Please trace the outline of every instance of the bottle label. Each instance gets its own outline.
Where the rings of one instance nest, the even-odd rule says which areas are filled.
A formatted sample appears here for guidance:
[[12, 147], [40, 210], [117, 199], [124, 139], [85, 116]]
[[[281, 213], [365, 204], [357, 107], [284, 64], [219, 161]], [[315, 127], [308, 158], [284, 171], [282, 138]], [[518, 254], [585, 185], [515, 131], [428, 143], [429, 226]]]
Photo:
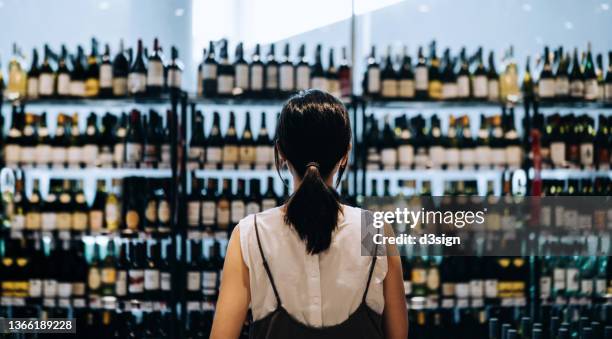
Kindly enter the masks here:
[[506, 155], [505, 148], [493, 148], [492, 147], [491, 152], [492, 157], [491, 157], [493, 165], [500, 166], [504, 166], [506, 163]]
[[167, 200], [161, 200], [158, 205], [157, 213], [157, 217], [160, 223], [164, 224], [168, 224], [170, 221], [170, 206]]
[[28, 78], [27, 83], [27, 97], [31, 99], [35, 99], [38, 98], [39, 90], [39, 85], [38, 78]]
[[112, 65], [108, 64], [102, 64], [101, 66], [100, 64], [99, 77], [99, 84], [100, 88], [112, 88]]
[[26, 229], [31, 230], [39, 230], [41, 227], [41, 214], [37, 212], [29, 212], [26, 214], [25, 227]]
[[161, 272], [160, 275], [160, 287], [162, 291], [170, 291], [171, 289], [171, 274], [168, 272]]
[[21, 147], [17, 144], [9, 144], [5, 146], [5, 158], [7, 163], [12, 164], [18, 164], [20, 161], [21, 151]]
[[497, 298], [498, 294], [498, 281], [494, 279], [488, 279], [486, 280], [485, 281], [485, 298]]
[[565, 290], [566, 282], [565, 269], [561, 268], [555, 268], [553, 271], [553, 282], [554, 286], [553, 287], [555, 291]]
[[574, 292], [579, 290], [579, 286], [578, 275], [579, 271], [575, 268], [568, 268], [566, 271], [566, 291], [569, 292]]
[[398, 81], [394, 79], [386, 79], [382, 80], [382, 96], [386, 98], [394, 98], [398, 96]]
[[380, 70], [379, 68], [373, 67], [374, 68], [369, 68], [367, 71], [367, 89], [369, 94], [375, 94], [380, 92], [381, 91], [381, 87]]
[[221, 228], [227, 228], [227, 227], [230, 223], [230, 210], [229, 206], [220, 203], [217, 207], [217, 225]]
[[469, 296], [469, 284], [467, 283], [456, 283], [455, 286], [455, 294], [457, 298], [468, 298]]
[[146, 74], [131, 72], [133, 73], [129, 73], [127, 81], [128, 87], [128, 92], [131, 94], [141, 93], [145, 92], [146, 88]]
[[41, 218], [42, 230], [49, 231], [56, 229], [56, 214], [53, 212], [44, 212], [41, 214]]
[[411, 279], [413, 284], [421, 285], [426, 283], [426, 273], [425, 269], [419, 268], [413, 268], [411, 272]]
[[498, 101], [500, 96], [499, 91], [499, 83], [497, 79], [492, 79], [488, 81], [488, 99], [491, 101]]
[[85, 96], [88, 97], [94, 97], [98, 96], [99, 92], [99, 79], [97, 78], [90, 78], [85, 81], [84, 87], [85, 85]]
[[432, 167], [436, 168], [440, 168], [445, 162], [446, 154], [446, 150], [441, 146], [432, 146], [430, 149], [430, 156], [432, 164]]
[[305, 90], [310, 88], [310, 70], [309, 66], [305, 65], [301, 65], [297, 67], [296, 76], [296, 90], [300, 91], [301, 90]]
[[102, 283], [109, 285], [110, 284], [114, 284], [117, 279], [117, 273], [115, 268], [113, 267], [103, 267], [101, 271], [101, 279]]
[[26, 146], [22, 146], [20, 150], [21, 154], [20, 153], [21, 162], [27, 164], [33, 164], [35, 161], [35, 148], [33, 147]]
[[57, 213], [56, 217], [56, 221], [57, 229], [60, 230], [70, 230], [72, 227], [72, 218], [70, 213], [66, 212], [60, 212], [62, 213]]
[[294, 74], [294, 69], [293, 65], [287, 64], [282, 64], [279, 71], [280, 73], [280, 90], [285, 92], [289, 92], [294, 90], [295, 83]]
[[460, 151], [460, 163], [464, 166], [469, 167], [474, 165], [475, 163], [475, 150], [472, 148], [462, 148]]
[[87, 218], [87, 214], [84, 212], [74, 212], [72, 215], [72, 223], [73, 229], [78, 231], [82, 231], [86, 230], [88, 225]]
[[202, 286], [204, 290], [205, 294], [213, 294], [216, 292], [217, 282], [217, 278], [218, 276], [216, 271], [203, 271], [202, 274]]
[[82, 147], [74, 146], [70, 146], [68, 149], [68, 162], [71, 164], [79, 164], [82, 158]]
[[604, 95], [606, 102], [612, 102], [612, 83], [606, 83], [604, 87]]
[[483, 298], [484, 294], [484, 288], [483, 281], [481, 280], [472, 280], [469, 282], [469, 286], [470, 296], [473, 298]]
[[488, 94], [488, 84], [487, 77], [484, 75], [478, 75], [474, 77], [473, 84], [474, 97], [479, 99], [483, 99], [487, 98]]
[[43, 289], [42, 285], [42, 281], [39, 279], [30, 279], [28, 285], [28, 293], [29, 297], [34, 298], [38, 298], [42, 296], [42, 289]]
[[491, 148], [488, 146], [477, 146], [475, 151], [475, 155], [476, 161], [479, 166], [486, 167], [490, 166], [491, 162]]
[[182, 71], [179, 69], [170, 69], [168, 70], [167, 79], [168, 87], [170, 88], [181, 89], [182, 85]]
[[157, 221], [157, 205], [155, 200], [151, 199], [146, 205], [145, 211], [145, 219], [149, 225], [149, 227], [154, 226], [154, 225]]
[[583, 295], [587, 296], [591, 296], [593, 292], [593, 280], [589, 279], [582, 279], [580, 283], [580, 291]]
[[126, 162], [134, 164], [140, 162], [142, 159], [142, 144], [138, 143], [128, 142], [125, 147], [126, 153]]
[[455, 167], [459, 165], [460, 161], [460, 152], [458, 148], [447, 148], [445, 151], [446, 159], [446, 163], [448, 166]]
[[259, 203], [255, 202], [249, 202], [246, 206], [246, 215], [249, 215], [259, 213], [261, 210]]
[[575, 98], [582, 98], [584, 95], [584, 82], [581, 80], [572, 80], [570, 83], [570, 95]]
[[219, 147], [208, 147], [206, 150], [206, 163], [215, 165], [222, 162], [222, 149]]
[[239, 157], [239, 153], [238, 146], [236, 145], [225, 145], [223, 148], [223, 161], [222, 161], [224, 165], [234, 165], [238, 163]]
[[115, 292], [117, 296], [123, 296], [127, 295], [127, 271], [121, 270], [122, 271], [117, 271], [117, 274], [115, 288]]
[[119, 211], [119, 207], [117, 203], [114, 203], [110, 202], [112, 203], [107, 203], [105, 204], [104, 213], [106, 218], [106, 222], [109, 229], [110, 229], [112, 225], [118, 225], [119, 223], [120, 216]]
[[401, 79], [399, 82], [399, 97], [407, 99], [411, 99], [415, 97], [415, 84], [414, 80], [410, 79]]
[[98, 289], [101, 285], [101, 272], [95, 267], [91, 267], [89, 270], [88, 277], [88, 281], [87, 279], [89, 289], [94, 291]]
[[426, 284], [427, 288], [430, 290], [438, 291], [437, 290], [440, 285], [440, 277], [439, 272], [437, 268], [433, 268], [435, 269], [430, 269], [427, 271]]
[[258, 145], [257, 147], [256, 145], [255, 163], [258, 165], [267, 167], [269, 165], [273, 163], [274, 156], [273, 154], [274, 150], [272, 146], [266, 145]]
[[457, 96], [460, 98], [468, 98], [470, 95], [470, 84], [469, 77], [465, 75], [462, 75], [457, 78]]
[[50, 73], [41, 73], [38, 80], [39, 84], [39, 87], [38, 91], [39, 95], [51, 96], [53, 94], [54, 88], [54, 75]]
[[248, 88], [249, 83], [248, 74], [249, 74], [248, 65], [244, 64], [239, 64], [235, 65], [235, 87], [239, 88], [243, 90], [247, 90]]
[[551, 142], [550, 148], [551, 150], [551, 159], [554, 165], [556, 166], [563, 167], [565, 164], [565, 143], [561, 141]]
[[127, 78], [123, 77], [116, 77], [112, 79], [113, 95], [116, 96], [123, 96], [127, 95]]
[[118, 167], [120, 168], [124, 161], [125, 145], [122, 143], [118, 143], [114, 145], [113, 152], [113, 160]]
[[592, 143], [584, 143], [580, 144], [580, 161], [583, 166], [592, 166], [594, 161], [594, 159], [593, 152], [594, 152]]
[[274, 208], [277, 206], [277, 203], [275, 199], [263, 199], [262, 202], [262, 210], [264, 211], [269, 209]]
[[541, 98], [548, 99], [553, 98], [555, 95], [555, 80], [552, 78], [548, 78], [544, 79], [540, 79], [538, 86], [538, 93]]
[[416, 67], [415, 72], [415, 84], [416, 90], [421, 91], [427, 91], [428, 89], [428, 74], [427, 67], [423, 66], [419, 66], [421, 67]]
[[458, 94], [458, 88], [456, 83], [443, 83], [442, 86], [442, 95], [441, 99], [446, 100], [448, 100], [456, 98]]
[[190, 201], [188, 204], [188, 225], [192, 227], [198, 227], [199, 223], [200, 210], [200, 202], [198, 201]]
[[251, 66], [250, 77], [250, 87], [252, 91], [259, 91], [263, 90], [264, 84], [264, 79], [263, 66], [258, 64], [256, 64]]
[[70, 75], [66, 73], [63, 73], [58, 75], [57, 84], [57, 94], [61, 96], [67, 96], [71, 94], [71, 82]]
[[398, 158], [400, 167], [405, 168], [409, 168], [414, 162], [414, 149], [412, 145], [408, 144], [403, 144], [405, 145], [400, 145], [398, 148]]
[[164, 82], [164, 68], [161, 62], [156, 60], [151, 60], [148, 64], [147, 72], [146, 81], [147, 86], [163, 86]]
[[243, 201], [239, 200], [236, 200], [231, 202], [231, 222], [234, 223], [238, 223], [241, 219], [245, 217], [245, 209], [246, 207]]
[[396, 167], [397, 159], [397, 149], [395, 148], [384, 148], [381, 153], [381, 157], [383, 166], [387, 169], [393, 169]]
[[584, 96], [585, 100], [596, 100], [598, 96], [598, 86], [597, 79], [589, 79], [584, 82]]
[[14, 230], [21, 230], [25, 228], [25, 216], [22, 214], [15, 214], [12, 219], [11, 222], [11, 228]]
[[204, 80], [215, 79], [217, 78], [217, 66], [216, 64], [204, 63], [202, 69], [202, 75]]
[[558, 96], [564, 97], [565, 96], [569, 96], [570, 91], [570, 87], [569, 80], [567, 77], [563, 76], [557, 76], [555, 80], [555, 94]]
[[412, 293], [412, 285], [410, 280], [404, 280], [404, 288], [405, 294], [406, 296], [410, 296]]
[[313, 77], [311, 80], [311, 88], [316, 89], [323, 91], [327, 91], [327, 80], [323, 77]]
[[551, 277], [547, 276], [544, 276], [540, 278], [540, 298], [542, 299], [546, 299], [550, 297], [551, 293], [552, 286], [552, 282]]
[[83, 162], [89, 166], [94, 167], [98, 158], [98, 146], [94, 144], [88, 144], [83, 147], [82, 153], [83, 151], [82, 157], [83, 155]]
[[204, 147], [198, 146], [190, 146], [188, 152], [188, 158], [190, 162], [194, 162], [198, 164], [203, 162], [205, 150]]
[[102, 229], [104, 225], [103, 224], [104, 213], [100, 210], [90, 210], [89, 215], [89, 223], [92, 231], [98, 231]]
[[137, 211], [133, 210], [128, 210], [125, 217], [126, 221], [126, 225], [127, 229], [131, 230], [135, 230], [138, 228], [139, 222], [139, 215]]
[[255, 162], [256, 158], [256, 150], [254, 146], [251, 146], [247, 145], [245, 146], [241, 146], [239, 149], [239, 153], [240, 163], [247, 166], [248, 167]]
[[159, 290], [160, 288], [160, 274], [159, 270], [155, 269], [145, 269], [144, 274], [144, 289], [149, 291], [154, 290]]
[[455, 285], [454, 283], [444, 282], [442, 284], [442, 295], [446, 297], [454, 297], [455, 295]]
[[199, 272], [195, 271], [191, 271], [187, 273], [187, 290], [190, 291], [196, 291], [200, 290], [201, 284], [201, 276]]
[[53, 279], [45, 279], [43, 282], [43, 296], [48, 298], [52, 298], [56, 296], [57, 294], [57, 281]]
[[45, 165], [51, 162], [52, 160], [52, 147], [48, 144], [38, 144], [35, 149], [36, 164]]
[[266, 67], [266, 89], [270, 90], [274, 90], [278, 89], [278, 67], [276, 66], [270, 66]]
[[542, 227], [548, 227], [552, 226], [552, 210], [550, 206], [546, 205], [545, 206], [541, 206], [540, 211], [540, 223]]
[[214, 201], [203, 201], [202, 204], [202, 208], [201, 212], [202, 222], [203, 225], [208, 226], [214, 225], [216, 217], [216, 205]]
[[233, 75], [220, 74], [217, 81], [218, 90], [218, 94], [231, 95], [233, 90], [234, 84], [234, 79]]
[[85, 85], [84, 81], [72, 80], [71, 79], [70, 86], [70, 95], [76, 97], [84, 97], [85, 95]]
[[128, 287], [128, 292], [131, 293], [140, 293], [144, 292], [144, 272], [143, 270], [135, 269], [131, 269], [133, 270], [129, 270], [128, 275], [129, 282]]
[[510, 166], [516, 168], [520, 167], [522, 159], [522, 151], [520, 146], [516, 145], [514, 145], [506, 147], [506, 155], [505, 153], [507, 164]]

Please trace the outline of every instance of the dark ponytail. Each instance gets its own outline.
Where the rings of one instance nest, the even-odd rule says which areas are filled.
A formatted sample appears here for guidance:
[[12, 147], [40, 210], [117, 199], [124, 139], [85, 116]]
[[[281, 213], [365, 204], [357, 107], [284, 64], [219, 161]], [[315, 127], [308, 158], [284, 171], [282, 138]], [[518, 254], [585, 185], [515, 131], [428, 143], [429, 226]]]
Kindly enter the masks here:
[[301, 239], [305, 241], [308, 253], [315, 254], [322, 252], [330, 247], [332, 235], [337, 226], [339, 213], [342, 212], [339, 197], [334, 188], [327, 185], [326, 179], [333, 175], [335, 169], [339, 166], [336, 185], [339, 183], [346, 165], [340, 163], [349, 150], [351, 137], [350, 121], [345, 107], [338, 99], [327, 93], [317, 90], [308, 90], [291, 97], [283, 107], [276, 129], [276, 147], [275, 151], [276, 167], [280, 168], [278, 152], [290, 163], [297, 175], [301, 177], [301, 183], [286, 203], [285, 222], [293, 227]]

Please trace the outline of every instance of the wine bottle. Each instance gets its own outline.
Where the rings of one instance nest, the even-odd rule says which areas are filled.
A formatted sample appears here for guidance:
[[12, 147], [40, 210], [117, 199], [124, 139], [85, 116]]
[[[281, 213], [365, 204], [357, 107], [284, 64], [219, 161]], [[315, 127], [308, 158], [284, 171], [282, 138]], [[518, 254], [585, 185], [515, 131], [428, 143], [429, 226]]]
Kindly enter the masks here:
[[13, 57], [9, 63], [8, 82], [6, 90], [6, 97], [11, 100], [22, 98], [26, 95], [27, 85], [27, 77], [25, 69], [22, 65], [24, 64], [23, 55], [20, 50], [16, 43], [13, 43]]
[[390, 99], [394, 99], [398, 97], [398, 91], [399, 87], [398, 80], [398, 75], [394, 68], [394, 64], [392, 58], [392, 50], [391, 46], [388, 46], [387, 51], [387, 55], [385, 59], [385, 65], [380, 75], [381, 81], [381, 94], [382, 98], [389, 100]]
[[276, 194], [274, 188], [274, 178], [272, 177], [268, 177], [267, 182], [267, 186], [266, 191], [262, 199], [261, 206], [262, 204], [262, 210], [264, 211], [275, 207], [278, 206], [278, 202], [279, 198]]
[[72, 59], [72, 63], [73, 67], [72, 72], [70, 76], [70, 96], [76, 98], [82, 98], [86, 95], [85, 83], [87, 76], [85, 68], [83, 64], [84, 54], [82, 46], [77, 46], [77, 54]]
[[249, 179], [249, 193], [245, 200], [246, 205], [245, 210], [246, 208], [246, 215], [255, 214], [261, 212], [262, 209], [261, 204], [262, 196], [261, 192], [260, 179]]
[[33, 49], [32, 56], [32, 62], [29, 70], [27, 74], [27, 86], [26, 95], [28, 99], [37, 99], [39, 95], [39, 78], [40, 72], [38, 66], [38, 53], [36, 49]]
[[120, 246], [119, 255], [116, 261], [115, 266], [116, 277], [115, 282], [115, 294], [117, 299], [121, 300], [127, 297], [129, 280], [128, 276], [129, 268], [128, 248], [129, 244], [128, 242], [123, 242]]
[[444, 138], [444, 142], [445, 148], [444, 153], [446, 158], [445, 160], [447, 169], [458, 169], [460, 164], [460, 148], [458, 134], [458, 120], [452, 115], [450, 115], [449, 120], [449, 125], [446, 138]]
[[397, 152], [399, 169], [411, 169], [411, 168], [415, 161], [414, 156], [414, 148], [413, 141], [409, 126], [405, 116], [402, 116], [400, 120], [396, 122], [396, 134], [398, 138], [398, 145]]
[[491, 148], [489, 144], [489, 130], [488, 119], [482, 113], [480, 116], [480, 127], [478, 131], [476, 142], [475, 155], [477, 165], [479, 169], [488, 169], [491, 165]]
[[250, 96], [254, 98], [260, 98], [263, 96], [264, 84], [264, 65], [261, 59], [260, 49], [260, 45], [256, 43], [254, 52], [252, 56], [251, 61], [249, 72], [250, 86]]
[[245, 179], [237, 179], [237, 186], [236, 193], [231, 197], [230, 206], [230, 227], [232, 228], [240, 222], [246, 215], [246, 194]]
[[125, 97], [128, 93], [128, 78], [129, 70], [130, 66], [124, 50], [123, 40], [120, 41], [119, 51], [113, 61], [112, 90], [113, 96], [118, 97]]
[[246, 111], [246, 121], [241, 140], [239, 146], [239, 169], [244, 169], [248, 170], [252, 169], [255, 163], [256, 159], [256, 148], [253, 136], [251, 129], [251, 124], [250, 113]]
[[455, 61], [450, 55], [450, 50], [447, 48], [444, 52], [442, 61], [444, 66], [441, 74], [440, 79], [442, 84], [441, 99], [444, 100], [453, 100], [457, 98], [458, 92], [457, 78], [454, 72], [455, 65]]
[[423, 53], [423, 48], [419, 45], [417, 56], [417, 63], [415, 67], [415, 97], [420, 100], [425, 100], [428, 96], [428, 90], [429, 84], [427, 63], [426, 59]]
[[285, 97], [292, 93], [295, 89], [295, 69], [290, 59], [290, 47], [289, 43], [286, 43], [284, 49], [283, 58], [280, 64], [279, 69], [279, 89], [282, 96]]
[[412, 68], [412, 58], [408, 55], [406, 46], [403, 46], [402, 54], [402, 61], [399, 73], [398, 96], [400, 98], [403, 100], [410, 100], [415, 98], [415, 75]]
[[132, 299], [141, 300], [144, 292], [144, 283], [145, 279], [144, 275], [145, 263], [145, 248], [143, 243], [132, 243], [130, 254], [130, 264], [128, 270], [128, 296]]
[[556, 72], [555, 77], [555, 97], [560, 100], [568, 100], [570, 93], [570, 86], [568, 74], [569, 64], [569, 59], [565, 55], [562, 48], [559, 48], [558, 53], [559, 61]]
[[298, 61], [295, 66], [296, 70], [296, 76], [295, 87], [297, 91], [307, 90], [307, 89], [311, 88], [310, 79], [311, 81], [311, 73], [310, 75], [311, 70], [310, 66], [306, 57], [305, 49], [305, 45], [303, 44], [299, 47], [298, 56]]
[[351, 66], [347, 58], [346, 47], [342, 47], [342, 56], [340, 64], [338, 71], [338, 75], [340, 87], [341, 97], [344, 98], [350, 98], [352, 94], [352, 77]]
[[23, 135], [21, 139], [20, 156], [20, 163], [23, 165], [21, 166], [32, 167], [37, 159], [34, 159], [37, 141], [36, 121], [36, 116], [27, 112], [25, 115], [25, 124], [23, 128]]
[[164, 87], [164, 66], [165, 68], [163, 57], [161, 53], [161, 49], [158, 38], [155, 38], [153, 44], [153, 52], [148, 56], [148, 60], [146, 68], [146, 90], [147, 96], [152, 97], [160, 97]]
[[158, 227], [157, 231], [162, 234], [168, 234], [171, 230], [171, 221], [170, 196], [170, 188], [168, 180], [162, 180], [160, 188], [156, 191], [157, 207], [157, 212]]
[[[71, 76], [71, 72], [68, 66], [67, 59], [68, 61], [68, 53], [66, 47], [62, 45], [58, 63], [58, 68], [56, 73], [56, 77], [57, 81], [55, 93], [58, 98], [65, 98], [70, 96]], [[39, 79], [39, 86], [40, 84], [40, 77]]]
[[81, 233], [86, 231], [89, 226], [88, 215], [89, 209], [87, 205], [86, 199], [84, 194], [81, 180], [73, 181], [72, 187], [73, 203], [71, 207], [72, 211], [72, 230], [76, 233]]
[[190, 141], [188, 154], [189, 164], [189, 169], [194, 170], [199, 168], [204, 163], [205, 149], [205, 144], [203, 114], [198, 110], [193, 117], [192, 130], [191, 140]]
[[114, 296], [116, 293], [115, 286], [117, 282], [117, 265], [115, 255], [115, 241], [109, 241], [107, 245], [107, 250], [104, 258], [101, 264], [100, 272], [101, 288], [100, 288], [102, 296]]
[[238, 139], [235, 124], [235, 116], [233, 112], [230, 112], [230, 119], [229, 126], [227, 130], [222, 148], [222, 157], [223, 169], [234, 169], [238, 163], [239, 157], [239, 150]]
[[477, 61], [478, 63], [474, 71], [472, 81], [472, 85], [473, 95], [474, 99], [479, 100], [486, 100], [488, 97], [488, 86], [487, 73], [484, 65], [483, 58], [483, 50], [480, 46], [477, 52]]
[[382, 135], [382, 139], [380, 140], [381, 150], [381, 157], [383, 169], [388, 170], [392, 170], [396, 168], [397, 162], [397, 147], [396, 142], [395, 135], [390, 125], [389, 120], [389, 116], [385, 117], [385, 121]]
[[143, 134], [140, 115], [140, 112], [136, 110], [132, 110], [130, 114], [130, 123], [129, 123], [125, 139], [125, 165], [128, 167], [134, 168], [138, 166], [142, 160], [143, 156]]
[[605, 79], [604, 90], [604, 101], [607, 103], [612, 103], [612, 51], [611, 51], [609, 52], [608, 53], [608, 67]]
[[505, 153], [505, 157], [508, 168], [512, 169], [516, 169], [520, 168], [523, 160], [521, 143], [519, 137], [518, 132], [516, 131], [514, 119], [514, 112], [513, 108], [510, 108], [510, 112], [506, 119], [506, 129], [504, 134]]
[[97, 180], [97, 187], [95, 195], [94, 200], [88, 213], [89, 226], [92, 233], [97, 234], [103, 231], [105, 226], [104, 218], [104, 214], [105, 204], [107, 197], [104, 180]]
[[570, 95], [572, 100], [580, 100], [584, 99], [584, 81], [582, 71], [580, 65], [580, 61], [578, 57], [578, 53], [577, 48], [575, 48], [572, 60], [572, 69], [569, 77], [570, 83]]
[[475, 143], [473, 139], [470, 126], [469, 117], [467, 116], [462, 116], [460, 124], [460, 131], [458, 135], [459, 139], [460, 151], [460, 163], [463, 169], [473, 169], [475, 165], [476, 161], [475, 148]]
[[107, 98], [112, 97], [113, 85], [113, 71], [111, 62], [110, 51], [110, 47], [106, 43], [99, 67], [99, 76], [98, 80], [99, 88], [99, 97], [103, 98]]
[[200, 262], [201, 264], [202, 242], [195, 240], [191, 240], [189, 243], [190, 254], [189, 259], [187, 270], [186, 283], [186, 292], [187, 303], [201, 300], [202, 296], [201, 291], [202, 293]]
[[98, 243], [94, 243], [94, 247], [92, 256], [89, 265], [87, 279], [87, 294], [88, 292], [90, 307], [92, 304], [96, 305], [100, 305], [101, 289], [102, 284], [101, 277], [100, 249]]
[[19, 165], [21, 153], [21, 145], [20, 147], [22, 136], [21, 116], [19, 113], [18, 105], [12, 104], [11, 125], [6, 138], [4, 146], [4, 161], [7, 166], [16, 167]]
[[124, 166], [125, 160], [125, 146], [127, 130], [128, 118], [126, 114], [122, 112], [118, 126], [115, 132], [114, 140], [113, 153], [113, 162], [115, 167], [120, 168]]
[[156, 186], [157, 182], [153, 179], [145, 179], [146, 185], [144, 188], [145, 194], [144, 199], [144, 211], [143, 215], [144, 231], [149, 234], [157, 233], [158, 222], [157, 215], [157, 205]]
[[176, 92], [182, 90], [182, 79], [183, 65], [179, 58], [179, 54], [178, 49], [174, 46], [172, 46], [171, 51], [171, 59], [168, 65], [167, 70], [167, 87], [170, 92]]
[[202, 195], [200, 183], [200, 179], [193, 176], [191, 182], [191, 192], [187, 199], [187, 223], [190, 233], [196, 234], [194, 233], [199, 230], [201, 222], [201, 195]]
[[218, 112], [214, 112], [213, 119], [213, 124], [207, 140], [205, 160], [206, 161], [205, 168], [208, 169], [216, 169], [222, 164], [223, 158], [223, 139], [221, 135], [220, 128], [220, 117]]
[[216, 211], [217, 223], [216, 225], [220, 231], [228, 231], [231, 220], [231, 206], [230, 208], [232, 194], [232, 190], [231, 183], [230, 179], [223, 179], [222, 189], [217, 198]]
[[549, 53], [549, 49], [547, 45], [544, 50], [543, 59], [543, 67], [541, 71], [538, 83], [538, 94], [541, 100], [552, 100], [555, 96], [555, 80], [553, 76], [552, 67], [550, 62]]
[[249, 89], [249, 68], [248, 64], [244, 58], [244, 51], [242, 41], [236, 47], [235, 54], [235, 58], [233, 66], [234, 70], [235, 78], [234, 94], [239, 96], [243, 95], [247, 93]]
[[328, 63], [328, 67], [326, 73], [326, 77], [327, 91], [334, 96], [341, 99], [342, 95], [340, 88], [340, 83], [339, 78], [338, 71], [335, 66], [334, 57], [334, 49], [330, 47], [329, 54]]
[[255, 149], [255, 169], [268, 169], [273, 162], [274, 158], [274, 150], [271, 142], [266, 123], [266, 116], [265, 112], [262, 112], [261, 119], [261, 126], [258, 133]]
[[279, 86], [279, 65], [275, 58], [275, 46], [272, 42], [270, 45], [265, 66], [265, 93], [268, 98], [274, 98], [278, 96]]
[[443, 98], [442, 91], [442, 84], [440, 76], [440, 61], [436, 54], [436, 42], [432, 41], [430, 45], [430, 54], [428, 72], [428, 98], [432, 100], [440, 100]]
[[90, 54], [87, 58], [87, 67], [85, 81], [85, 97], [96, 97], [99, 95], [100, 87], [100, 71], [98, 63], [98, 58], [97, 41], [92, 38], [91, 43], [92, 45]]
[[469, 66], [465, 47], [462, 47], [460, 54], [460, 66], [459, 71], [457, 75], [457, 98], [461, 100], [466, 100], [471, 97], [470, 84], [470, 79], [471, 75], [469, 70]]
[[322, 54], [322, 48], [321, 44], [316, 45], [315, 53], [314, 62], [312, 66], [311, 65], [311, 70], [310, 74], [311, 78], [310, 80], [311, 88], [316, 89], [323, 91], [327, 91], [327, 82], [324, 71], [321, 54]]
[[495, 65], [495, 60], [493, 51], [491, 51], [489, 55], [489, 70], [487, 75], [488, 83], [488, 100], [496, 102], [500, 100], [500, 89], [499, 76], [496, 70]]
[[99, 138], [99, 134], [97, 126], [97, 118], [96, 114], [92, 112], [87, 118], [87, 125], [84, 137], [83, 138], [82, 161], [86, 167], [94, 167], [98, 165], [98, 154], [100, 141]]
[[149, 248], [149, 254], [145, 264], [144, 273], [144, 285], [145, 300], [158, 300], [160, 292], [160, 269], [159, 265], [160, 255], [160, 245], [159, 241], [154, 243], [150, 243]]
[[365, 94], [373, 98], [380, 96], [381, 88], [381, 74], [380, 67], [376, 59], [375, 46], [372, 46], [370, 54], [367, 60], [367, 65], [364, 88], [364, 94]]
[[[535, 93], [534, 85], [533, 80], [531, 73], [530, 66], [530, 58], [528, 55], [525, 66], [525, 72], [522, 83], [523, 99], [528, 102], [530, 102], [534, 99]], [[552, 82], [554, 86], [554, 80], [549, 79], [545, 79], [544, 85], [551, 84]], [[541, 98], [539, 99], [548, 100], [553, 97], [545, 98]], [[538, 85], [540, 85], [542, 80], [541, 79]], [[554, 87], [553, 89], [553, 96], [554, 94]], [[541, 72], [544, 73], [546, 72]]]
[[220, 51], [220, 61], [218, 65], [217, 72], [217, 95], [220, 97], [229, 97], [233, 95], [235, 75], [235, 71], [234, 67], [230, 64], [228, 54], [228, 41], [224, 39]]
[[76, 168], [80, 167], [82, 162], [83, 156], [83, 139], [81, 136], [78, 122], [79, 118], [78, 113], [74, 113], [72, 117], [70, 124], [70, 129], [69, 144], [68, 148], [67, 153], [68, 166], [72, 168]]
[[[55, 81], [54, 74], [53, 70], [50, 64], [50, 53], [49, 46], [45, 44], [43, 61], [41, 65], [38, 80], [38, 94], [40, 98], [49, 98], [53, 96], [54, 92], [54, 85]], [[9, 78], [10, 80], [10, 73]]]
[[207, 182], [206, 192], [202, 198], [201, 196], [201, 219], [202, 225], [205, 231], [208, 232], [212, 231], [215, 227], [216, 222], [217, 218], [217, 206], [217, 179], [209, 178]]
[[132, 177], [124, 180], [124, 184], [123, 205], [125, 233], [129, 234], [138, 232], [142, 230], [142, 216], [143, 206], [142, 195], [138, 193], [137, 187], [141, 183], [139, 179]]
[[146, 94], [147, 76], [148, 71], [145, 62], [145, 57], [143, 49], [143, 44], [140, 38], [137, 43], [137, 53], [134, 59], [132, 64], [129, 68], [127, 79], [128, 94], [134, 96], [142, 96]]
[[589, 42], [587, 49], [586, 57], [584, 61], [583, 69], [584, 85], [584, 99], [587, 101], [593, 101], [597, 100], [598, 96], [598, 83], [597, 76], [595, 70], [595, 66], [591, 50], [591, 45]]

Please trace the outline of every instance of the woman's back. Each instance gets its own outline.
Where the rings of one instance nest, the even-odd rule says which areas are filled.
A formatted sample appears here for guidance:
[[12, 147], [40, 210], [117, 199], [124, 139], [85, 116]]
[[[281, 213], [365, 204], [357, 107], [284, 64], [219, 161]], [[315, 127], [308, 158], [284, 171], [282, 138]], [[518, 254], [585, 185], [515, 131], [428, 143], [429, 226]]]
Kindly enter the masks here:
[[[315, 327], [325, 327], [338, 324], [346, 320], [360, 306], [373, 257], [361, 255], [361, 209], [342, 205], [343, 213], [339, 214], [337, 230], [333, 232], [331, 245], [326, 251], [312, 255], [307, 253], [305, 244], [292, 227], [286, 225], [283, 220], [283, 213], [281, 208], [270, 209], [257, 215], [257, 222], [262, 249], [267, 260], [283, 306], [295, 319], [304, 324]], [[277, 304], [271, 284], [266, 274], [257, 242], [253, 215], [241, 220], [238, 226], [240, 230], [240, 243], [243, 259], [249, 270], [251, 305], [254, 320], [260, 319], [277, 309]], [[383, 283], [387, 270], [386, 256], [378, 256], [366, 298], [367, 305], [377, 313], [382, 313], [384, 306]]]

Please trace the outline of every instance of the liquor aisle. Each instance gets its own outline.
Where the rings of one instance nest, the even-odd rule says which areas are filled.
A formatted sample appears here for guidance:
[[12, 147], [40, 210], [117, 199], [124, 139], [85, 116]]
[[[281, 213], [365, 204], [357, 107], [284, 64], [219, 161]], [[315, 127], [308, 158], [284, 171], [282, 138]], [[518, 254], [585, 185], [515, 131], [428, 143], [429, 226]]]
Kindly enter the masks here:
[[[501, 60], [483, 47], [457, 50], [441, 49], [433, 42], [412, 52], [388, 48], [382, 58], [377, 52], [382, 46], [372, 46], [361, 74], [355, 74], [347, 47], [298, 44], [235, 44], [232, 59], [228, 40], [211, 41], [205, 49], [196, 74], [184, 74], [179, 51], [156, 39], [148, 46], [140, 39], [132, 47], [122, 42], [114, 55], [110, 46], [93, 39], [86, 46], [36, 46], [26, 63], [21, 48], [15, 43], [7, 75], [0, 81], [2, 120], [2, 225], [0, 241], [0, 317], [76, 318], [80, 336], [94, 338], [206, 338], [211, 328], [229, 233], [244, 216], [283, 204], [290, 195], [292, 182], [287, 169], [275, 170], [274, 137], [277, 116], [287, 96], [310, 87], [325, 90], [342, 99], [348, 108], [354, 133], [349, 172], [338, 189], [346, 204], [366, 207], [371, 197], [470, 196], [503, 197], [542, 196], [610, 196], [612, 191], [612, 51], [607, 55], [609, 66], [604, 68], [605, 51], [588, 45], [582, 51], [544, 48], [542, 61], [520, 63], [510, 47]], [[402, 253], [406, 302], [409, 308], [410, 338], [542, 338], [612, 338], [612, 268], [607, 256], [553, 256], [543, 247], [545, 255], [444, 257], [434, 253]], [[496, 212], [501, 223], [515, 224], [525, 222], [515, 216]], [[568, 211], [562, 216], [540, 222], [572, 224]], [[187, 77], [197, 79], [193, 92], [182, 84]], [[610, 211], [604, 211], [607, 226], [612, 222]], [[354, 76], [361, 87], [352, 88]]]

